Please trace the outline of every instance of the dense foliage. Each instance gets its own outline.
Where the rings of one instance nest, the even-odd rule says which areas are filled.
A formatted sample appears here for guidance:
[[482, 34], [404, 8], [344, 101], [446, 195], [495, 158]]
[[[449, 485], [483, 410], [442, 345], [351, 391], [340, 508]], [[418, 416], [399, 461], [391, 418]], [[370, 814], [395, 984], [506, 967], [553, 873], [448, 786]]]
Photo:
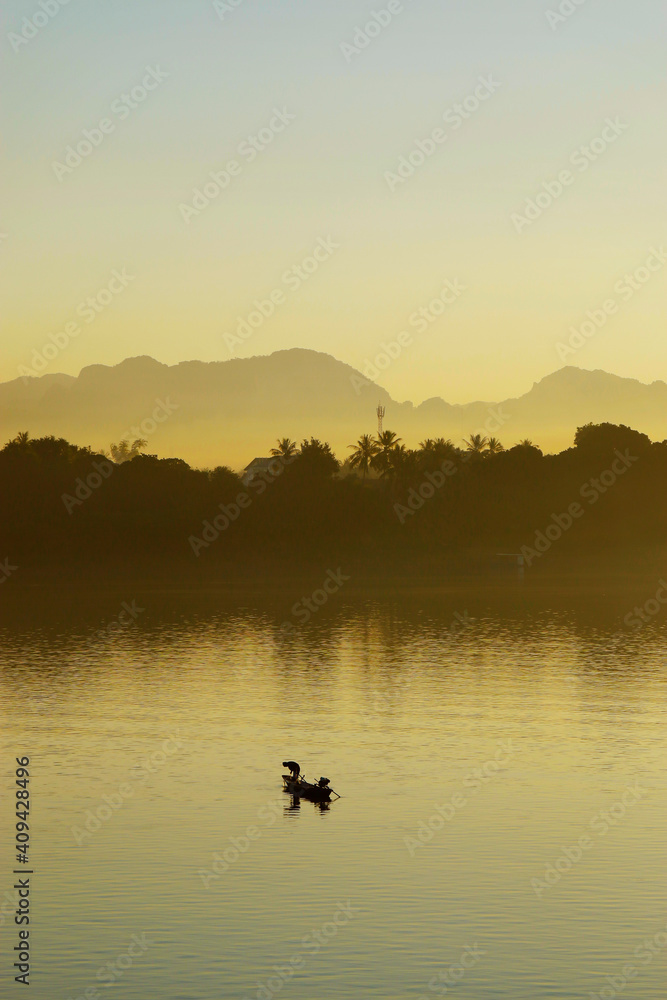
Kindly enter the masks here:
[[135, 441], [133, 458], [115, 451], [119, 462], [51, 436], [33, 440], [24, 432], [0, 450], [0, 554], [17, 563], [36, 565], [165, 559], [214, 564], [260, 565], [267, 561], [352, 560], [380, 565], [398, 558], [436, 560], [454, 553], [524, 553], [529, 565], [552, 549], [576, 554], [628, 546], [663, 545], [667, 539], [667, 518], [664, 499], [667, 482], [667, 442], [652, 443], [647, 436], [622, 425], [601, 424], [578, 428], [573, 447], [557, 455], [545, 455], [528, 441], [504, 451], [499, 442], [472, 436], [463, 450], [442, 439], [424, 441], [417, 450], [407, 449], [390, 430], [380, 439], [362, 437], [342, 466], [327, 445], [312, 438], [298, 447], [285, 438], [277, 445], [271, 467], [248, 483], [224, 465], [211, 470], [192, 469], [183, 461], [140, 454]]

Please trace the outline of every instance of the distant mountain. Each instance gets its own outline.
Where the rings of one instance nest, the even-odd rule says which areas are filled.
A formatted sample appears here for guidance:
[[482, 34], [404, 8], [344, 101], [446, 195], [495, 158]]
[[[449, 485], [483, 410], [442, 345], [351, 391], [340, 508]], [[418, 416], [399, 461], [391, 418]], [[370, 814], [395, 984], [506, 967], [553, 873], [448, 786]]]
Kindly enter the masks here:
[[558, 451], [571, 445], [576, 427], [589, 421], [625, 423], [661, 441], [667, 437], [667, 385], [660, 380], [648, 385], [602, 372], [566, 367], [540, 380], [523, 396], [498, 402], [475, 402], [456, 406], [436, 397], [417, 405], [395, 402], [385, 390], [366, 380], [358, 371], [326, 354], [296, 348], [267, 356], [208, 363], [192, 361], [169, 367], [149, 357], [130, 358], [113, 367], [94, 365], [83, 369], [78, 377], [56, 374], [0, 384], [0, 437], [3, 442], [25, 429], [34, 437], [51, 434], [101, 450], [124, 437], [147, 437], [149, 453], [183, 458], [194, 466], [230, 465], [241, 469], [255, 456], [266, 455], [278, 437], [288, 436], [298, 441], [310, 435], [329, 441], [340, 459], [349, 454], [347, 446], [363, 433], [376, 431], [375, 409], [379, 401], [386, 407], [385, 427], [396, 431], [409, 447], [428, 437], [449, 437], [457, 443], [474, 431], [496, 435], [507, 447], [528, 436], [545, 451]]

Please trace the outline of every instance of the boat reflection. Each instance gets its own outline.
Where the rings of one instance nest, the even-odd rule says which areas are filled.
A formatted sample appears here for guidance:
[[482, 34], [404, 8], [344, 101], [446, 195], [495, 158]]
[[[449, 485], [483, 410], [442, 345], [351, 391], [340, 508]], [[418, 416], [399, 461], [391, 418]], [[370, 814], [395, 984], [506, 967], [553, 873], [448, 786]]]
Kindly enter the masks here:
[[313, 801], [308, 799], [302, 800], [298, 795], [290, 794], [290, 803], [284, 806], [284, 813], [287, 814], [300, 811], [302, 801], [308, 802], [317, 810], [323, 813], [329, 811], [331, 803], [327, 801]]

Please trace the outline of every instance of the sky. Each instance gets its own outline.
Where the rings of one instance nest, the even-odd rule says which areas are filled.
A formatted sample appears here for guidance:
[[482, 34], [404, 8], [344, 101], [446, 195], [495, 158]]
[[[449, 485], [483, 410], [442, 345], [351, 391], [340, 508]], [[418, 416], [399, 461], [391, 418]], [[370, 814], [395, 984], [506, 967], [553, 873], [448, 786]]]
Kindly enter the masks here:
[[515, 396], [566, 363], [644, 380], [667, 379], [667, 339], [664, 335], [667, 240], [663, 169], [667, 151], [664, 39], [667, 7], [656, 0], [354, 0], [4, 0], [0, 26], [4, 195], [0, 217], [0, 278], [3, 296], [0, 382], [28, 374], [67, 372], [147, 354], [169, 365], [191, 359], [218, 361], [300, 347], [323, 351], [367, 373], [400, 400], [440, 396], [452, 402]]

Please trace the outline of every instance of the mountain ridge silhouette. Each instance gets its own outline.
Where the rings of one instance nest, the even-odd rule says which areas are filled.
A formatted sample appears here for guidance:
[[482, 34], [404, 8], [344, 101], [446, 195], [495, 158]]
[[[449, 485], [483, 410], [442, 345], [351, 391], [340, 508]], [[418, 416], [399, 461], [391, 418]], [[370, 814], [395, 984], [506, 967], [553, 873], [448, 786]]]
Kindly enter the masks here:
[[[548, 374], [520, 396], [502, 400], [450, 403], [438, 395], [417, 403], [394, 400], [386, 389], [365, 379], [358, 370], [326, 353], [295, 347], [268, 355], [209, 362], [190, 360], [169, 366], [146, 355], [128, 358], [113, 366], [95, 364], [84, 367], [77, 377], [58, 373], [0, 383], [0, 433], [5, 441], [24, 429], [34, 437], [50, 434], [101, 450], [128, 435], [147, 438], [147, 452], [164, 457], [179, 457], [196, 466], [228, 465], [242, 469], [255, 455], [266, 455], [278, 437], [288, 436], [298, 441], [310, 435], [329, 441], [341, 460], [349, 453], [347, 447], [362, 434], [376, 432], [375, 409], [379, 401], [386, 409], [384, 426], [395, 431], [409, 447], [426, 437], [449, 437], [457, 444], [472, 432], [494, 434], [508, 447], [527, 436], [545, 451], [559, 451], [571, 445], [576, 427], [589, 422], [625, 423], [659, 440], [666, 438], [667, 384], [660, 380], [649, 384], [605, 372], [566, 366]], [[174, 408], [172, 414], [152, 428], [152, 414], [160, 401]]]

